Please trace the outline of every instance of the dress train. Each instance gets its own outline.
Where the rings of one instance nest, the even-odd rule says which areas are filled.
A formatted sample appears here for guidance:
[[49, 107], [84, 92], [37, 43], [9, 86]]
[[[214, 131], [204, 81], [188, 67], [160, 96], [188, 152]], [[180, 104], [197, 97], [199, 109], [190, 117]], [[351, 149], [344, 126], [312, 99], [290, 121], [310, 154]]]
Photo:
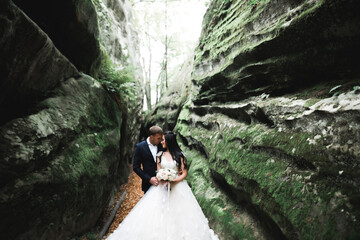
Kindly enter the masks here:
[[150, 188], [119, 226], [106, 240], [156, 240], [160, 239], [165, 240], [218, 240], [218, 238], [209, 227], [208, 222], [190, 188], [185, 180], [175, 184], [171, 184], [170, 192], [164, 183], [157, 186], [151, 186]]

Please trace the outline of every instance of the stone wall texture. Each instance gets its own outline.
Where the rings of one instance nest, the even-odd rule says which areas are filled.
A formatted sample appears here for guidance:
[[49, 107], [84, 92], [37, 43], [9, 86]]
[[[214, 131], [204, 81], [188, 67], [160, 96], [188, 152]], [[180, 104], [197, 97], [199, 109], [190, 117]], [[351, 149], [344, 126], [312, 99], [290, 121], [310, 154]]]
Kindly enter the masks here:
[[[1, 89], [0, 106], [2, 110], [0, 126], [0, 239], [65, 239], [84, 233], [94, 226], [107, 205], [111, 203], [115, 190], [127, 180], [133, 147], [139, 136], [139, 124], [141, 104], [129, 101], [126, 106], [121, 100], [125, 97], [112, 92], [96, 79], [106, 58], [108, 64], [123, 69], [125, 65], [136, 64], [138, 55], [137, 40], [130, 16], [120, 22], [110, 21], [112, 17], [110, 7], [131, 16], [127, 1], [113, 1], [111, 7], [109, 1], [61, 1], [39, 1], [5, 0], [0, 3], [0, 71]], [[113, 40], [109, 43], [103, 40], [102, 34], [107, 31], [104, 25], [99, 24], [100, 15], [109, 19], [108, 23], [115, 35], [119, 32], [131, 37], [134, 41], [121, 39]], [[134, 75], [133, 88], [140, 88], [140, 78]], [[134, 98], [142, 100], [140, 92]], [[129, 49], [127, 54], [118, 49]], [[109, 52], [113, 47], [115, 52]]]
[[[360, 125], [360, 64], [356, 59], [360, 52], [360, 5], [358, 1], [274, 0], [249, 1], [245, 0], [221, 1], [211, 1], [203, 22], [203, 27], [199, 45], [195, 53], [194, 64], [188, 96], [181, 106], [175, 129], [190, 166], [187, 180], [215, 231], [224, 239], [359, 239], [360, 207], [359, 203]], [[159, 105], [165, 110], [166, 102]]]

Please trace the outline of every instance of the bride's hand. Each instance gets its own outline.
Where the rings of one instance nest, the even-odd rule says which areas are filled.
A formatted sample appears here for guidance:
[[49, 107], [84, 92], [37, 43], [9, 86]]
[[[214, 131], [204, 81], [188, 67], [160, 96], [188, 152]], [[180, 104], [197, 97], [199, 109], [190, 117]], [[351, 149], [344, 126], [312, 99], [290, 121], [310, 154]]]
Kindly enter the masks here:
[[170, 182], [175, 184], [183, 180], [178, 178], [180, 177], [178, 176], [173, 180]]

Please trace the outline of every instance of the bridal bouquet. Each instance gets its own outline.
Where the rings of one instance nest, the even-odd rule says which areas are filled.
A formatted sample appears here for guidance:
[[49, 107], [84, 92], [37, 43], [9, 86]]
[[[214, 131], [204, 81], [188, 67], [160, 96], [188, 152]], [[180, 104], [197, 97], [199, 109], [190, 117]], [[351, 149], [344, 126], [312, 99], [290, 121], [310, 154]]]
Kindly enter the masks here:
[[161, 180], [166, 180], [173, 181], [177, 176], [177, 172], [173, 169], [167, 168], [165, 169], [161, 169], [158, 171], [157, 172], [156, 177]]

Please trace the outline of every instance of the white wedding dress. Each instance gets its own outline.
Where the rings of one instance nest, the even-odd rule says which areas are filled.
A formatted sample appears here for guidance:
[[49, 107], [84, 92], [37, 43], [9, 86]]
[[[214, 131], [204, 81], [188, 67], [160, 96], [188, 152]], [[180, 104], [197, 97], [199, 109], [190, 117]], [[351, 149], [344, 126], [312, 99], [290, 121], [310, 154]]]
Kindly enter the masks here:
[[[165, 184], [161, 184], [157, 186], [151, 186], [150, 188], [119, 226], [106, 240], [180, 240], [218, 240], [218, 238], [209, 227], [208, 222], [201, 209], [190, 188], [185, 180], [175, 184], [171, 184], [170, 192]], [[162, 156], [161, 163], [161, 168], [171, 168], [177, 170], [175, 161], [169, 160]]]

